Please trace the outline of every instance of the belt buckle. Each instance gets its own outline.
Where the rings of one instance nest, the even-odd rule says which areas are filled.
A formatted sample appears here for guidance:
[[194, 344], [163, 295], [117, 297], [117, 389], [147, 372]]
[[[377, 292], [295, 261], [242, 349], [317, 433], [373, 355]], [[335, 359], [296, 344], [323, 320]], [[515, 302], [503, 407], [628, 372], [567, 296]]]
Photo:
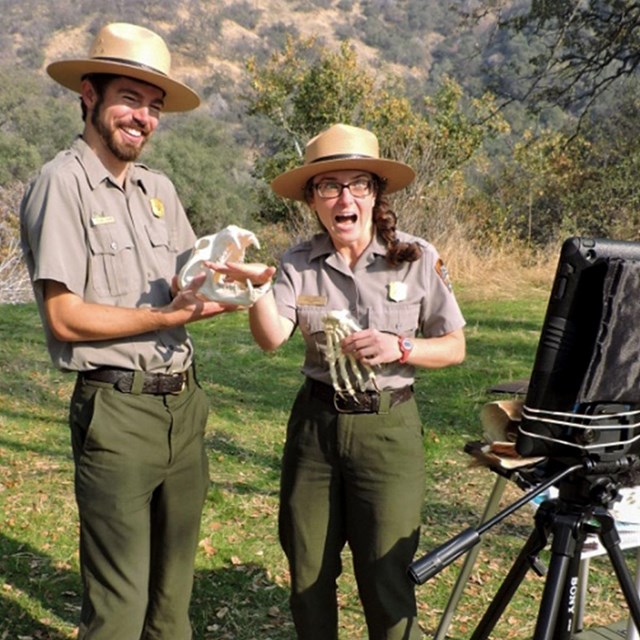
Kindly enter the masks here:
[[345, 414], [366, 412], [366, 408], [362, 404], [357, 397], [353, 396], [347, 391], [337, 391], [334, 393], [333, 402], [336, 412]]
[[122, 393], [131, 393], [133, 386], [133, 374], [123, 373], [113, 385], [116, 390]]
[[171, 391], [170, 394], [173, 395], [177, 395], [181, 394], [184, 390], [186, 386], [187, 376], [186, 372], [180, 372], [182, 373], [173, 374], [180, 377], [181, 383], [179, 389], [175, 391]]
[[333, 395], [333, 403], [334, 407], [338, 413], [349, 413], [349, 411], [346, 407], [344, 408], [340, 404], [341, 401], [345, 401], [348, 399], [348, 395], [345, 395], [345, 392], [341, 391], [335, 391]]
[[353, 396], [347, 392], [342, 391], [334, 393], [333, 402], [335, 408], [338, 413], [376, 413], [379, 408], [379, 395], [374, 393], [362, 392], [359, 396], [366, 401], [362, 402], [357, 396]]

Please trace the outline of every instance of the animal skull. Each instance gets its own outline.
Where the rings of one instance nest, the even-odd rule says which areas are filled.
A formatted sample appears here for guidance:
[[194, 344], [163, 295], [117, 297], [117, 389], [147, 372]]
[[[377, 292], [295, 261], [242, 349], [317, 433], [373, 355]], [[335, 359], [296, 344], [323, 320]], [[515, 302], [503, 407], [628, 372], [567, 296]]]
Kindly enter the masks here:
[[185, 266], [181, 270], [178, 277], [180, 289], [186, 287], [194, 277], [207, 270], [207, 277], [197, 293], [210, 300], [222, 303], [235, 305], [250, 306], [270, 289], [271, 283], [266, 283], [258, 287], [249, 282], [225, 281], [224, 275], [205, 268], [203, 265], [204, 261], [224, 263], [229, 261], [234, 262], [244, 262], [246, 249], [250, 246], [260, 247], [257, 237], [251, 232], [234, 225], [230, 225], [215, 234], [204, 236], [198, 239]]
[[343, 355], [340, 345], [341, 341], [347, 336], [362, 329], [351, 315], [347, 309], [329, 311], [323, 318], [324, 330], [326, 337], [326, 343], [325, 356], [329, 366], [333, 387], [337, 393], [347, 393], [353, 397], [356, 391], [351, 380], [353, 377], [358, 391], [366, 391], [366, 381], [370, 381], [377, 390], [375, 374], [371, 366], [359, 361], [351, 354]]

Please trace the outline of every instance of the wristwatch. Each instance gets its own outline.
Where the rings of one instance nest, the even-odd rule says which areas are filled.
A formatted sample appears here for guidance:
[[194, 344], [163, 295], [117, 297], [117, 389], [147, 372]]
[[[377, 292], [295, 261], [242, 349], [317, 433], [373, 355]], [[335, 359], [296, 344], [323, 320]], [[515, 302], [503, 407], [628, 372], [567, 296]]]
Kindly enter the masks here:
[[408, 338], [400, 336], [398, 336], [398, 343], [401, 354], [401, 358], [397, 361], [402, 364], [406, 363], [414, 347], [414, 343]]

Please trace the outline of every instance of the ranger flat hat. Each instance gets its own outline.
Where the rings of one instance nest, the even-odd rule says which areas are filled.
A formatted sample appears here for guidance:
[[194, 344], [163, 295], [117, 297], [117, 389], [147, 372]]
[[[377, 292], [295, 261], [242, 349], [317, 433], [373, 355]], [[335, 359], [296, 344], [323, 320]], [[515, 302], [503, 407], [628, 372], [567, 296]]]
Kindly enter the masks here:
[[171, 65], [171, 57], [167, 45], [161, 37], [149, 29], [128, 23], [113, 23], [102, 27], [96, 36], [89, 51], [88, 58], [60, 60], [47, 65], [47, 72], [55, 81], [72, 90], [80, 93], [83, 76], [93, 73], [114, 74], [128, 77], [148, 83], [165, 91], [164, 110], [176, 112], [195, 109], [201, 102], [197, 93], [182, 83], [170, 77]]
[[301, 201], [305, 201], [304, 188], [308, 180], [315, 175], [336, 170], [362, 170], [375, 174], [385, 181], [385, 194], [400, 190], [412, 182], [415, 177], [415, 173], [412, 168], [402, 162], [380, 158], [378, 138], [368, 130], [344, 124], [336, 124], [311, 139], [306, 145], [303, 165], [283, 173], [275, 178], [271, 183], [272, 190], [280, 196]]

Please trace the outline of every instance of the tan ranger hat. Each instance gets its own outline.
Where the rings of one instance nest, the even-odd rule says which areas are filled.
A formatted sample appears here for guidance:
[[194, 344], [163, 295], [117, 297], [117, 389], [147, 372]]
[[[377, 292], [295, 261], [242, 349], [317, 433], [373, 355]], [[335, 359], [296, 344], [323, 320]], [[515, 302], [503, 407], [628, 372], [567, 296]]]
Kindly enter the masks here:
[[101, 28], [91, 45], [88, 58], [61, 60], [48, 65], [47, 72], [55, 81], [68, 88], [79, 93], [81, 89], [82, 78], [87, 74], [98, 73], [121, 75], [143, 81], [162, 89], [165, 93], [164, 110], [171, 112], [194, 110], [201, 102], [197, 93], [185, 85], [170, 77], [171, 57], [167, 45], [161, 37], [148, 29], [128, 23], [112, 23]]
[[402, 189], [413, 181], [415, 173], [411, 167], [398, 161], [379, 158], [379, 146], [377, 137], [368, 130], [344, 124], [336, 124], [311, 139], [306, 146], [303, 165], [279, 175], [270, 184], [276, 194], [291, 199], [304, 201], [304, 186], [310, 178], [321, 173], [337, 170], [362, 170], [375, 174], [385, 181], [385, 193], [391, 193]]

